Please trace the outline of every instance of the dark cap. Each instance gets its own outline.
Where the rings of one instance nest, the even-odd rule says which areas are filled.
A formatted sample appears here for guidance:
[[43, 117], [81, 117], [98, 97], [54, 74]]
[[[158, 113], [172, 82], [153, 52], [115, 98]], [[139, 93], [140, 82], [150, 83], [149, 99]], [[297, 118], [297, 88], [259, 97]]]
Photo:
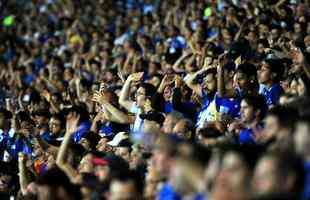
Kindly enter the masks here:
[[89, 118], [89, 113], [86, 108], [86, 107], [78, 105], [74, 105], [68, 108], [63, 109], [63, 111], [64, 115], [68, 115], [68, 114], [73, 112], [79, 114], [82, 121], [83, 120], [88, 120]]
[[38, 110], [33, 112], [32, 115], [33, 116], [40, 116], [48, 118], [50, 117], [50, 112], [46, 109], [40, 109]]
[[139, 115], [141, 119], [145, 119], [151, 121], [157, 122], [158, 124], [162, 125], [165, 119], [165, 117], [162, 113], [155, 111], [149, 111], [149, 112], [145, 114], [141, 114]]

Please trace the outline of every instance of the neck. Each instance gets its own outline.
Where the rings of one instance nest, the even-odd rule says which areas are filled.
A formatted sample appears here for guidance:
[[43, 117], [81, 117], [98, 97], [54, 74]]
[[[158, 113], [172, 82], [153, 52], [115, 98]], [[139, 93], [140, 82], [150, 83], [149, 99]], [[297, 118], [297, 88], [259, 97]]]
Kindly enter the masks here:
[[271, 80], [267, 81], [265, 84], [267, 87], [269, 89], [272, 87], [273, 83], [273, 81]]
[[252, 128], [255, 127], [258, 123], [258, 119], [257, 118], [253, 118], [252, 121], [244, 123], [246, 124], [244, 125], [248, 128]]
[[310, 154], [306, 154], [305, 156], [304, 154], [304, 159], [306, 162], [310, 162]]

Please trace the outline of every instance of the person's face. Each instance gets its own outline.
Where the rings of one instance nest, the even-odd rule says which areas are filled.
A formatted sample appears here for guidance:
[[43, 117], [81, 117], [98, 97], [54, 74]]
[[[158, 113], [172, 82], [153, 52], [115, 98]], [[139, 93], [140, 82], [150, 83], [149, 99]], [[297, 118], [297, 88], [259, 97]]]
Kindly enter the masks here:
[[306, 123], [300, 122], [296, 124], [298, 125], [297, 126], [294, 135], [294, 141], [297, 154], [304, 155], [308, 153], [308, 149], [310, 145], [310, 138], [309, 131], [310, 131], [309, 127]]
[[35, 116], [35, 121], [37, 125], [43, 126], [47, 124], [48, 120], [46, 117], [42, 116]]
[[79, 145], [80, 144], [87, 150], [91, 149], [90, 148], [90, 143], [87, 139], [83, 138], [79, 141]]
[[157, 192], [157, 188], [160, 181], [160, 177], [158, 172], [155, 170], [151, 168], [147, 174], [145, 179], [146, 185], [145, 183], [144, 196], [147, 199], [155, 199]]
[[214, 75], [212, 74], [208, 74], [204, 79], [204, 88], [208, 90], [207, 91], [211, 92], [215, 91], [217, 83]]
[[163, 44], [157, 43], [156, 46], [156, 54], [160, 55], [161, 54], [164, 52], [164, 48], [165, 49]]
[[51, 118], [49, 123], [50, 131], [53, 135], [56, 135], [60, 133], [62, 128], [61, 127], [61, 123], [58, 119], [54, 118]]
[[64, 80], [66, 81], [70, 81], [73, 77], [73, 76], [70, 71], [69, 69], [65, 69], [64, 72]]
[[279, 34], [279, 33], [278, 29], [272, 29], [271, 32], [271, 38], [274, 40], [278, 38]]
[[42, 148], [37, 144], [35, 144], [33, 148], [33, 151], [34, 155], [38, 158], [43, 156], [44, 154], [44, 152]]
[[294, 32], [296, 33], [300, 33], [301, 31], [301, 25], [299, 23], [295, 23], [294, 26]]
[[241, 119], [243, 123], [250, 123], [254, 120], [255, 116], [255, 115], [254, 111], [253, 106], [249, 105], [245, 100], [242, 100], [241, 103], [241, 110], [240, 108], [241, 115]]
[[256, 39], [256, 34], [255, 33], [251, 31], [252, 32], [249, 32], [248, 36], [248, 40], [251, 41], [256, 41], [257, 37]]
[[104, 138], [100, 139], [100, 140], [97, 145], [97, 147], [96, 147], [99, 152], [106, 152], [108, 149], [109, 148], [107, 142], [108, 144], [108, 139], [107, 138]]
[[164, 123], [163, 124], [163, 132], [167, 134], [168, 134], [172, 133], [173, 129], [173, 121], [172, 116], [168, 115], [165, 119]]
[[306, 47], [310, 47], [310, 35], [309, 35], [304, 38], [304, 42]]
[[107, 166], [96, 166], [95, 169], [95, 174], [100, 182], [102, 182], [106, 180], [107, 180], [107, 179], [109, 175], [109, 167]]
[[29, 134], [33, 131], [34, 127], [31, 123], [26, 121], [22, 121], [21, 124], [21, 129], [22, 129], [28, 132]]
[[155, 133], [160, 132], [160, 124], [156, 123], [158, 122], [148, 120], [144, 120], [143, 127], [143, 133], [147, 134], [148, 133]]
[[121, 157], [128, 162], [130, 161], [130, 153], [128, 148], [126, 147], [118, 147], [116, 150], [116, 155], [120, 156]]
[[110, 200], [133, 200], [138, 198], [138, 195], [135, 187], [133, 182], [132, 181], [122, 182], [115, 180], [113, 181], [112, 182], [110, 188]]
[[0, 192], [8, 192], [10, 183], [12, 179], [12, 176], [11, 176], [7, 174], [1, 173], [0, 176]]
[[148, 69], [148, 71], [149, 75], [153, 75], [157, 73], [157, 68], [155, 63], [151, 62], [150, 63]]
[[56, 199], [56, 194], [53, 192], [51, 192], [51, 188], [47, 186], [44, 185], [44, 186], [39, 185], [38, 188], [38, 200], [49, 200]]
[[245, 190], [245, 186], [248, 174], [248, 171], [239, 155], [233, 152], [229, 152], [227, 153], [226, 153], [223, 159], [223, 163], [222, 168], [220, 172], [215, 181], [215, 185], [212, 194], [215, 200], [226, 199], [245, 199], [247, 193]]
[[132, 169], [136, 168], [140, 160], [140, 154], [138, 150], [133, 150], [130, 154], [130, 166]]
[[234, 76], [234, 84], [235, 86], [241, 88], [239, 89], [244, 89], [248, 86], [247, 85], [248, 80], [245, 74], [240, 72], [237, 72]]
[[261, 43], [259, 43], [257, 48], [257, 52], [260, 54], [263, 54], [264, 52], [264, 45]]
[[187, 131], [186, 128], [184, 121], [180, 121], [174, 126], [173, 130], [173, 134], [174, 133], [181, 137], [186, 139], [190, 139], [191, 135], [190, 136], [190, 132]]
[[161, 174], [164, 176], [169, 174], [170, 167], [169, 163], [170, 160], [168, 155], [163, 150], [159, 149], [155, 149], [152, 159], [153, 165], [155, 170], [156, 170]]
[[258, 194], [266, 194], [277, 191], [277, 186], [280, 185], [276, 176], [276, 169], [274, 161], [270, 158], [266, 157], [263, 157], [257, 164], [254, 171], [254, 175], [252, 181], [252, 186], [254, 191]]
[[145, 89], [141, 87], [140, 86], [136, 92], [136, 101], [139, 108], [143, 108], [144, 105], [146, 100], [145, 93]]
[[271, 80], [271, 72], [269, 67], [268, 64], [264, 63], [263, 64], [260, 70], [258, 70], [258, 79], [259, 83], [265, 84], [266, 83]]
[[280, 130], [280, 126], [278, 120], [275, 116], [269, 115], [268, 115], [265, 120], [265, 124], [264, 133], [269, 138], [271, 138], [277, 135], [278, 131]]
[[47, 160], [47, 169], [51, 169], [51, 168], [55, 167], [56, 163], [56, 161], [53, 155], [51, 154], [49, 154]]
[[172, 88], [170, 86], [166, 86], [164, 89], [163, 95], [165, 100], [166, 101], [170, 101], [170, 100], [172, 96]]

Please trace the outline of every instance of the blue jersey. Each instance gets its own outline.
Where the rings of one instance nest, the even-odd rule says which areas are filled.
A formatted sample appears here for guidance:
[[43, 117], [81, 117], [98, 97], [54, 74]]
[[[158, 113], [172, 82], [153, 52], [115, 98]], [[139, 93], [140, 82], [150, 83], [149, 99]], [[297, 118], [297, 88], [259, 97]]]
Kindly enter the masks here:
[[170, 184], [167, 183], [163, 185], [161, 189], [157, 195], [157, 200], [180, 200], [182, 199], [180, 195], [175, 192], [173, 188]]
[[306, 200], [310, 199], [310, 162], [306, 162], [304, 163], [305, 177], [305, 182], [304, 189], [302, 197], [302, 200]]
[[216, 94], [215, 98], [215, 102], [217, 110], [218, 111], [222, 114], [228, 115], [233, 118], [240, 118], [240, 108], [241, 98], [239, 97], [233, 98], [229, 98], [225, 97], [223, 98], [218, 96], [218, 94]]
[[23, 153], [27, 155], [31, 155], [32, 153], [32, 147], [31, 138], [27, 138], [22, 136], [14, 136], [12, 139], [11, 137], [7, 145], [6, 149], [10, 155], [14, 160], [17, 160], [18, 158], [18, 153], [22, 152]]
[[[239, 135], [238, 142], [240, 144], [256, 144], [255, 137], [254, 133], [252, 128], [245, 128], [241, 130]], [[256, 125], [256, 129], [260, 130], [263, 129], [263, 124], [259, 123]]]
[[242, 144], [253, 144], [257, 143], [255, 141], [254, 135], [252, 129], [246, 128], [244, 130], [243, 128], [240, 132], [239, 137], [239, 143]]
[[268, 87], [260, 83], [259, 94], [260, 94], [264, 96], [266, 103], [269, 106], [273, 105], [277, 105], [279, 101], [280, 97], [283, 92], [283, 91], [282, 87], [278, 84], [273, 84], [271, 88], [266, 88]]
[[173, 111], [173, 106], [171, 102], [167, 101], [164, 103], [164, 113], [168, 114], [169, 113]]
[[73, 139], [75, 143], [78, 143], [81, 139], [87, 135], [90, 129], [91, 125], [89, 121], [85, 121], [81, 123], [80, 124], [77, 131], [74, 133], [73, 134]]

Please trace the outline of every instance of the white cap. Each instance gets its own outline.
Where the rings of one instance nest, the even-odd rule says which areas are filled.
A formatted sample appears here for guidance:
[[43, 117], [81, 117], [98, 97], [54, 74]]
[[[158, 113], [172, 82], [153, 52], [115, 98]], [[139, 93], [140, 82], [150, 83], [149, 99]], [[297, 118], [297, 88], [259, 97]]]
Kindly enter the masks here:
[[120, 142], [124, 140], [129, 138], [129, 136], [127, 132], [120, 132], [114, 136], [113, 140], [107, 143], [108, 144], [115, 147], [116, 146], [118, 146]]

